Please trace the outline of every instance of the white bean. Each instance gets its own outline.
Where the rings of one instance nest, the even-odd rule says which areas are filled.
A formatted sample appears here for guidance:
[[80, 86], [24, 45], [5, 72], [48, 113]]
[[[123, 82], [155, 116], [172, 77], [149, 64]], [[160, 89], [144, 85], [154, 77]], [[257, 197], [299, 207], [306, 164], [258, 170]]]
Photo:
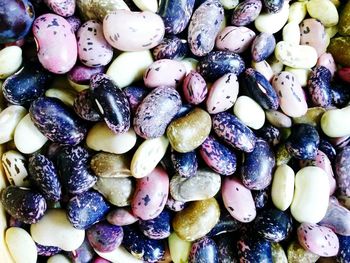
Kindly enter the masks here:
[[19, 69], [22, 63], [22, 50], [20, 47], [16, 46], [8, 46], [10, 47], [6, 47], [1, 50], [0, 51], [0, 79], [4, 79], [13, 74]]
[[5, 109], [0, 113], [0, 144], [6, 143], [14, 138], [14, 135], [15, 129], [18, 124], [23, 117], [27, 114], [27, 110], [22, 106], [15, 105], [11, 105]]

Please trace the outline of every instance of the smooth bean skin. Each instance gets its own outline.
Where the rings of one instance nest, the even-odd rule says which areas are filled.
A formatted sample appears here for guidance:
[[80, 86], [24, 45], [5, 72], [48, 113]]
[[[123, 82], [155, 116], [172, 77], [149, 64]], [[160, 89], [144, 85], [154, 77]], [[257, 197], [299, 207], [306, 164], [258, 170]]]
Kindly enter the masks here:
[[28, 176], [27, 161], [25, 156], [14, 150], [10, 150], [3, 153], [1, 159], [2, 166], [6, 175], [8, 181], [10, 185], [13, 185], [23, 187], [29, 187], [30, 185], [30, 181]]
[[201, 145], [208, 136], [210, 132], [212, 123], [210, 116], [207, 112], [199, 108], [195, 108], [184, 116], [172, 121], [167, 129], [167, 136], [172, 147], [172, 148], [178, 152], [184, 153], [189, 152]]
[[284, 1], [282, 0], [264, 0], [263, 3], [264, 6], [266, 11], [269, 13], [277, 13], [282, 9]]
[[106, 218], [109, 223], [117, 226], [121, 226], [130, 225], [138, 221], [138, 217], [137, 219], [131, 212], [130, 209], [122, 208], [117, 208], [112, 210], [107, 214], [107, 218]]
[[316, 157], [318, 147], [319, 143], [320, 137], [316, 129], [312, 126], [308, 124], [297, 124], [292, 127], [292, 132], [286, 143], [286, 147], [288, 152], [294, 157], [298, 159], [304, 160], [309, 159], [315, 159]]
[[[254, 235], [250, 236], [245, 236], [241, 237], [237, 243], [238, 255], [239, 260], [242, 262], [265, 262], [272, 263], [271, 243], [265, 239], [258, 237], [254, 237]], [[251, 249], [246, 249], [248, 247]]]
[[[171, 179], [170, 184], [170, 193], [173, 198], [178, 201], [185, 202], [203, 200], [210, 198], [216, 195], [220, 189], [221, 181], [220, 175], [216, 173], [206, 169], [199, 169], [196, 174], [188, 178], [185, 178], [178, 175], [174, 175]], [[194, 185], [196, 188], [194, 191]]]
[[167, 0], [161, 2], [158, 10], [158, 14], [162, 17], [165, 27], [165, 32], [169, 34], [173, 34], [175, 35], [181, 33], [186, 27], [190, 20], [194, 6], [195, 0], [175, 1]]
[[251, 68], [247, 68], [244, 73], [244, 80], [245, 88], [250, 96], [263, 108], [268, 110], [269, 109], [277, 110], [279, 106], [279, 102], [277, 94], [267, 79], [260, 73]]
[[75, 1], [73, 0], [64, 0], [66, 1], [58, 0], [44, 0], [45, 4], [55, 13], [59, 15], [64, 17], [68, 17], [74, 14], [75, 10]]
[[[222, 186], [222, 196], [224, 204], [227, 210], [231, 215], [234, 218], [240, 222], [247, 223], [253, 221], [256, 216], [256, 209], [255, 205], [251, 191], [242, 184], [238, 178], [232, 178], [226, 177]], [[245, 200], [244, 204], [237, 200]]]
[[140, 220], [139, 223], [139, 227], [143, 234], [149, 238], [152, 239], [164, 239], [170, 236], [171, 224], [171, 215], [169, 211], [165, 209], [155, 218], [150, 220]]
[[[249, 153], [245, 153], [244, 157], [244, 161], [241, 170], [241, 175], [243, 184], [248, 188], [252, 190], [261, 190], [265, 188], [271, 184], [272, 178], [272, 171], [275, 165], [275, 159], [274, 154], [267, 142], [261, 139], [257, 139], [255, 145], [254, 150]], [[260, 160], [258, 156], [264, 156], [264, 160]]]
[[322, 66], [317, 66], [312, 70], [308, 83], [308, 90], [311, 97], [312, 101], [315, 106], [320, 106], [326, 108], [330, 106], [331, 102], [330, 82], [331, 78], [332, 78], [331, 73], [326, 67]]
[[236, 76], [243, 72], [245, 68], [245, 64], [243, 60], [239, 55], [232, 52], [226, 51], [211, 51], [208, 55], [204, 56], [199, 62], [197, 69], [200, 74], [208, 81], [213, 81], [221, 77], [225, 74], [230, 73], [234, 73]]
[[253, 61], [258, 62], [260, 62], [264, 60], [270, 56], [273, 52], [276, 44], [276, 41], [273, 34], [267, 33], [261, 33], [255, 37], [252, 44], [251, 48], [251, 52]]
[[102, 252], [108, 252], [112, 251], [121, 244], [123, 237], [123, 228], [119, 226], [112, 225], [106, 222], [100, 222], [87, 229], [86, 234], [89, 241], [89, 242], [93, 248]]
[[193, 243], [191, 249], [188, 261], [189, 263], [202, 262], [202, 261], [210, 263], [217, 263], [219, 262], [218, 255], [218, 249], [214, 241], [211, 239], [207, 237], [203, 237]]
[[315, 224], [306, 223], [302, 223], [298, 228], [297, 233], [299, 242], [305, 249], [310, 251], [320, 256], [329, 257], [337, 255], [339, 248], [339, 241], [337, 236], [329, 227], [319, 226]]
[[219, 221], [215, 226], [207, 235], [208, 237], [212, 237], [213, 238], [218, 237], [223, 234], [230, 233], [232, 233], [236, 231], [240, 228], [241, 224], [240, 222], [235, 219], [226, 211], [222, 211], [220, 217]]
[[234, 8], [233, 13], [231, 19], [231, 24], [235, 26], [244, 26], [249, 24], [255, 20], [257, 18], [261, 11], [262, 7], [262, 2], [259, 0], [248, 0], [250, 1], [245, 1], [240, 3]]
[[131, 202], [131, 206], [133, 214], [143, 220], [148, 220], [153, 219], [159, 215], [162, 211], [166, 203], [168, 195], [169, 189], [169, 180], [168, 175], [164, 169], [157, 167], [147, 176], [137, 180], [134, 194]]
[[321, 22], [315, 19], [310, 18], [312, 19], [307, 19], [303, 20], [300, 26], [300, 44], [303, 45], [309, 45], [315, 48], [316, 52], [317, 50], [318, 57], [325, 53], [327, 46], [326, 39], [326, 35], [325, 28]]
[[175, 232], [180, 238], [186, 241], [193, 241], [200, 238], [204, 237], [216, 224], [219, 220], [220, 214], [220, 210], [219, 206], [217, 202], [214, 198], [210, 198], [205, 200], [191, 202], [185, 209], [177, 213], [176, 214], [172, 222], [172, 225]]
[[205, 56], [214, 48], [216, 35], [219, 33], [221, 24], [224, 18], [224, 11], [223, 7], [219, 1], [214, 0], [210, 0], [205, 2], [198, 7], [194, 12], [191, 19], [188, 29], [188, 40], [189, 46], [193, 54], [197, 56]]
[[130, 126], [130, 109], [128, 101], [123, 91], [118, 88], [110, 77], [104, 74], [95, 74], [90, 81], [90, 90], [92, 98], [94, 102], [94, 106], [98, 109], [100, 115], [104, 120], [109, 128], [115, 133], [123, 133], [129, 130]]
[[199, 151], [201, 156], [208, 166], [216, 172], [223, 175], [229, 175], [233, 174], [236, 170], [236, 157], [235, 153], [222, 144], [216, 139], [212, 136], [209, 136], [202, 144]]
[[88, 89], [89, 87], [90, 80], [93, 75], [98, 73], [102, 73], [105, 71], [105, 67], [100, 67], [92, 68], [81, 64], [77, 64], [68, 72], [67, 76], [69, 83], [75, 90], [79, 92], [85, 89]]
[[291, 213], [294, 219], [295, 219], [299, 222], [304, 222], [317, 223], [322, 220], [322, 219], [326, 213], [329, 202], [329, 188], [328, 177], [326, 173], [321, 168], [317, 167], [308, 166], [301, 169], [296, 173], [295, 182], [295, 190], [293, 200], [291, 206]]
[[119, 50], [124, 51], [141, 51], [150, 49], [158, 45], [161, 41], [163, 39], [165, 30], [163, 21], [160, 16], [150, 11], [136, 12], [132, 12], [128, 10], [114, 10], [104, 17], [103, 22], [103, 30], [105, 38], [110, 45]]
[[274, 173], [271, 192], [271, 196], [273, 204], [280, 210], [285, 211], [291, 204], [293, 199], [294, 191], [294, 185], [295, 175], [293, 169], [286, 164], [283, 164], [278, 166]]
[[179, 93], [173, 88], [164, 86], [165, 87], [159, 87], [151, 91], [143, 100], [137, 109], [134, 117], [133, 124], [135, 132], [140, 136], [146, 139], [154, 138], [162, 136], [165, 132], [168, 125], [180, 109], [181, 105], [181, 98]]
[[165, 252], [165, 248], [164, 243], [160, 240], [151, 239], [147, 237], [134, 227], [130, 226], [126, 226], [124, 229], [124, 234], [123, 243], [126, 249], [131, 252], [134, 257], [143, 261], [150, 262], [157, 262], [164, 256]]
[[89, 189], [95, 184], [97, 179], [95, 175], [92, 174], [88, 166], [88, 160], [90, 156], [87, 150], [80, 146], [71, 147], [67, 146], [60, 149], [57, 154], [56, 159], [56, 165], [62, 184], [63, 188], [67, 191], [72, 194], [79, 194], [85, 192]]
[[196, 155], [195, 151], [191, 151], [186, 153], [179, 153], [173, 150], [172, 149], [171, 158], [172, 163], [174, 167], [174, 168], [179, 175], [183, 177], [190, 177], [196, 174], [198, 167], [197, 155]]
[[347, 172], [349, 168], [350, 162], [350, 147], [348, 146], [346, 147], [345, 147], [337, 154], [335, 162], [335, 170], [337, 178], [337, 182], [338, 190], [341, 195], [350, 196], [350, 191], [349, 187], [350, 183], [350, 179]]
[[243, 52], [250, 47], [250, 46], [255, 38], [255, 32], [250, 29], [246, 27], [241, 26], [243, 27], [228, 26], [221, 30], [217, 36], [216, 39], [215, 45], [217, 49], [222, 50], [226, 50], [238, 53], [242, 53]]
[[256, 138], [253, 132], [235, 116], [226, 112], [222, 112], [217, 114], [213, 116], [213, 128], [216, 135], [226, 143], [235, 149], [244, 151], [245, 152], [252, 152], [255, 146]]
[[254, 230], [262, 237], [272, 242], [279, 242], [287, 238], [291, 234], [292, 228], [292, 217], [287, 213], [274, 208], [266, 209], [259, 212], [254, 222]]
[[155, 60], [166, 59], [182, 60], [187, 54], [188, 52], [188, 46], [187, 41], [179, 38], [175, 36], [169, 36], [163, 38], [162, 42], [154, 48], [152, 53]]
[[183, 91], [185, 98], [187, 102], [192, 104], [197, 105], [204, 101], [207, 95], [208, 90], [206, 82], [200, 74], [194, 71], [191, 71], [185, 78], [183, 84]]
[[104, 218], [110, 208], [110, 205], [104, 199], [102, 195], [97, 192], [93, 191], [88, 191], [74, 197], [70, 199], [67, 205], [67, 215], [70, 222], [76, 229], [86, 229]]
[[102, 119], [92, 99], [91, 91], [88, 89], [84, 90], [83, 90], [78, 93], [74, 100], [73, 106], [75, 113], [85, 120], [94, 122], [102, 120]]
[[36, 99], [43, 95], [48, 86], [51, 82], [53, 78], [53, 75], [45, 70], [41, 65], [37, 63], [27, 62], [18, 72], [14, 74], [7, 78], [3, 84], [2, 89], [3, 94], [6, 100], [12, 104], [21, 105], [27, 105]]
[[45, 14], [35, 19], [33, 26], [33, 33], [38, 49], [38, 58], [43, 67], [56, 74], [62, 74], [66, 73], [72, 69], [76, 62], [78, 53], [77, 48], [77, 43], [75, 35], [70, 25], [63, 17], [53, 14]]
[[33, 224], [39, 221], [43, 216], [47, 208], [47, 203], [42, 195], [27, 188], [20, 187], [14, 186], [8, 186], [2, 191], [1, 196], [1, 202], [4, 208], [8, 214], [22, 222], [28, 224]]
[[4, 44], [16, 41], [24, 38], [29, 32], [31, 28], [33, 22], [35, 18], [35, 13], [34, 8], [31, 2], [27, 0], [22, 0], [20, 1], [15, 1], [7, 2], [7, 4], [2, 6], [2, 23], [0, 29], [0, 43]]
[[209, 114], [214, 114], [225, 111], [233, 106], [237, 98], [239, 90], [239, 83], [236, 75], [232, 73], [225, 74], [214, 82], [209, 90], [206, 102], [206, 108]]
[[62, 102], [57, 99], [44, 97], [41, 97], [32, 103], [29, 110], [30, 116], [34, 124], [47, 138], [53, 142], [57, 142], [61, 144], [70, 145], [76, 145], [81, 142], [84, 138], [87, 132], [86, 125], [66, 106]]
[[46, 199], [56, 201], [60, 200], [62, 195], [61, 184], [58, 177], [57, 171], [52, 161], [51, 161], [45, 156], [41, 154], [35, 154], [29, 158], [29, 162], [28, 167], [30, 178], [33, 181], [43, 194]]

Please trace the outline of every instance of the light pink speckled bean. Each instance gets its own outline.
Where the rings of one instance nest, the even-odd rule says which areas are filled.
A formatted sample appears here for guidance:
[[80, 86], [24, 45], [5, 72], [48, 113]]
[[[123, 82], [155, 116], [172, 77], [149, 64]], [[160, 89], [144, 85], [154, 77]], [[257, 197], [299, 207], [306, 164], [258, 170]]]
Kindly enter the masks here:
[[134, 215], [144, 220], [149, 220], [154, 218], [158, 216], [162, 211], [167, 201], [169, 189], [169, 180], [168, 175], [164, 169], [160, 167], [156, 167], [149, 175], [140, 179], [137, 179], [135, 191], [131, 204], [132, 211]]
[[[332, 77], [333, 77], [336, 70], [336, 64], [334, 60], [332, 55], [329, 53], [323, 53], [318, 59], [316, 66], [323, 66], [330, 70]], [[350, 77], [349, 78], [349, 84], [350, 82]], [[339, 75], [339, 70], [338, 73]], [[348, 75], [350, 76], [350, 74]]]
[[144, 74], [144, 82], [145, 86], [151, 88], [155, 88], [161, 86], [171, 86], [175, 88], [178, 85], [182, 82], [186, 75], [186, 69], [182, 62], [168, 59], [162, 59], [154, 62], [148, 67]]
[[36, 43], [37, 43], [38, 55], [39, 60], [43, 67], [52, 72], [58, 74], [62, 74], [66, 73], [75, 65], [77, 58], [77, 41], [70, 25], [64, 18], [54, 14], [44, 14], [36, 19], [33, 24], [33, 32]]
[[255, 32], [248, 28], [243, 26], [239, 27], [231, 26], [227, 26], [229, 27], [224, 28], [217, 36], [215, 45], [218, 50], [231, 51], [237, 53], [241, 53], [248, 49], [251, 45], [256, 35]]
[[309, 223], [302, 223], [298, 228], [297, 233], [299, 242], [306, 250], [310, 251], [315, 254], [325, 257], [329, 257], [337, 255], [339, 248], [339, 242], [338, 238], [334, 232], [330, 228]]
[[242, 184], [238, 178], [232, 178], [226, 177], [222, 186], [222, 196], [224, 204], [226, 208], [232, 216], [237, 220], [241, 222], [247, 223], [252, 221], [256, 216], [256, 210], [254, 201], [252, 195], [251, 191]]
[[197, 72], [195, 71], [191, 71], [185, 78], [183, 84], [183, 91], [186, 101], [192, 104], [197, 105], [204, 101], [208, 92], [207, 86], [205, 81], [203, 77]]

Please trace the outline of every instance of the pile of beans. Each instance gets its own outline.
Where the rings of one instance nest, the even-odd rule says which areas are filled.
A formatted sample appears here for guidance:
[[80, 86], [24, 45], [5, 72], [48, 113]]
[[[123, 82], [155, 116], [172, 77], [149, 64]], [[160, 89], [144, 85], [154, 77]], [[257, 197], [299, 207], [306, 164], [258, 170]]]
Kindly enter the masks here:
[[5, 244], [15, 263], [50, 262], [135, 263], [139, 262], [214, 263], [251, 262], [277, 263], [350, 262], [350, 1], [330, 0], [161, 0], [35, 0], [0, 0], [0, 150], [4, 149], [1, 161], [8, 183], [1, 191], [1, 204], [7, 213], [6, 229], [4, 234]]

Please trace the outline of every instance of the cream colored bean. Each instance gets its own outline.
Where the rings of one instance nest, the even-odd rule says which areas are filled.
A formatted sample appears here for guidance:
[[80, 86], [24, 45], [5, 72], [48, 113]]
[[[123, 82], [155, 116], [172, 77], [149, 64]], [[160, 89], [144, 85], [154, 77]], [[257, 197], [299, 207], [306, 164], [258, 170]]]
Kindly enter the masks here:
[[306, 3], [307, 10], [309, 14], [312, 18], [318, 19], [324, 26], [329, 27], [338, 24], [339, 19], [339, 15], [338, 14], [337, 9], [333, 3], [331, 1], [327, 0], [311, 0]]
[[220, 0], [221, 4], [223, 5], [224, 9], [229, 10], [233, 9], [234, 8], [238, 5], [239, 1], [240, 0]]
[[291, 206], [291, 213], [294, 218], [299, 222], [317, 223], [322, 220], [326, 213], [328, 207], [329, 199], [329, 184], [328, 177], [325, 171], [321, 168], [312, 166], [308, 166], [301, 169], [297, 172], [295, 179], [295, 191], [293, 199]]
[[27, 110], [22, 106], [15, 105], [11, 105], [5, 109], [0, 113], [0, 144], [6, 143], [14, 138], [14, 135], [15, 129], [18, 124], [23, 117], [27, 114]]
[[168, 238], [168, 242], [171, 258], [174, 263], [183, 263], [188, 262], [188, 259], [191, 248], [191, 242], [180, 239], [177, 234], [174, 231]]
[[47, 263], [71, 263], [71, 261], [65, 256], [61, 254], [57, 254], [48, 258]]
[[144, 11], [150, 11], [156, 13], [158, 8], [158, 4], [157, 0], [133, 0], [134, 4], [141, 10]]
[[46, 143], [48, 139], [39, 131], [32, 121], [29, 114], [27, 114], [18, 124], [16, 127], [14, 135], [14, 142], [16, 146], [17, 149], [21, 152], [25, 154], [29, 154], [33, 153], [38, 150]]
[[133, 159], [132, 157], [131, 165], [130, 169], [132, 174], [135, 178], [141, 178], [147, 176], [158, 164], [165, 154], [169, 143], [168, 139], [164, 136], [156, 138], [145, 140], [138, 148], [134, 154]]
[[281, 41], [277, 43], [275, 50], [275, 55], [277, 59], [287, 66], [295, 68], [307, 68], [305, 69], [311, 68], [316, 65], [318, 56], [316, 51], [313, 47], [306, 45], [297, 45], [289, 43], [284, 41]]
[[326, 111], [324, 108], [320, 107], [311, 107], [310, 109], [309, 107], [306, 113], [306, 114], [300, 117], [293, 118], [293, 123], [296, 124], [300, 123], [309, 124], [315, 126], [319, 126], [320, 124], [321, 118]]
[[35, 243], [31, 237], [28, 232], [21, 228], [17, 227], [11, 227], [6, 230], [5, 239], [6, 243], [12, 257], [16, 263], [36, 263], [37, 259], [37, 249]]
[[7, 178], [11, 185], [13, 185], [27, 187], [29, 186], [28, 172], [26, 167], [27, 165], [27, 161], [25, 157], [25, 156], [14, 150], [9, 150], [3, 154], [1, 159], [4, 170]]
[[289, 22], [284, 26], [282, 34], [283, 34], [283, 41], [285, 41], [294, 44], [299, 45], [300, 41], [300, 31], [299, 24], [296, 22]]
[[298, 81], [301, 86], [304, 87], [307, 85], [308, 79], [311, 72], [311, 69], [309, 68], [294, 68], [286, 66], [285, 69], [285, 71], [289, 72], [293, 74], [294, 74]]
[[335, 24], [335, 26], [327, 27], [325, 29], [326, 33], [330, 39], [331, 38], [334, 37], [338, 32], [338, 28]]
[[187, 74], [192, 70], [196, 71], [197, 66], [199, 62], [199, 61], [193, 58], [184, 58], [181, 62], [183, 63], [186, 69], [186, 74]]
[[78, 248], [83, 243], [85, 235], [85, 231], [83, 230], [74, 228], [67, 218], [66, 211], [63, 209], [49, 209], [41, 219], [37, 223], [30, 225], [30, 232], [32, 237], [34, 241], [42, 245], [47, 246], [56, 246], [66, 251], [72, 251]]
[[123, 246], [120, 246], [110, 252], [101, 252], [97, 250], [94, 251], [101, 257], [110, 261], [114, 263], [143, 263], [143, 261], [138, 259], [126, 250]]
[[74, 91], [76, 90], [71, 89], [61, 88], [62, 87], [58, 87], [56, 88], [52, 88], [48, 89], [45, 93], [45, 96], [53, 98], [56, 98], [60, 100], [66, 105], [72, 107], [73, 107], [74, 100], [77, 94], [78, 93]]
[[133, 148], [136, 143], [137, 138], [135, 133], [133, 129], [129, 129], [126, 133], [120, 134], [116, 134], [112, 132], [104, 122], [101, 122], [94, 125], [89, 131], [86, 140], [87, 146], [92, 149], [96, 151], [103, 151], [111, 153], [120, 154], [126, 153]]
[[281, 10], [277, 13], [264, 13], [264, 12], [259, 15], [254, 22], [254, 24], [257, 30], [261, 32], [264, 32], [273, 34], [281, 30], [282, 28], [286, 23], [288, 19], [289, 13], [289, 5], [288, 1], [285, 1], [283, 6]]
[[326, 111], [323, 115], [321, 119], [321, 126], [322, 130], [327, 136], [332, 137], [338, 137], [349, 136], [350, 134], [350, 122], [345, 120], [349, 120], [350, 116], [350, 106], [340, 109], [333, 109]]
[[148, 49], [144, 51], [132, 52], [124, 52], [117, 57], [112, 63], [109, 67], [106, 74], [110, 76], [114, 80], [118, 87], [123, 88], [138, 80], [142, 80], [145, 70], [153, 63], [153, 59], [152, 55]]
[[75, 91], [79, 92], [81, 91], [89, 88], [89, 85], [78, 84], [68, 79], [68, 81], [70, 85]]
[[294, 193], [294, 179], [295, 175], [293, 169], [284, 163], [283, 165], [278, 166], [274, 174], [272, 185], [271, 194], [273, 204], [279, 209], [283, 211], [289, 208], [292, 202]]
[[288, 22], [294, 22], [300, 24], [302, 20], [304, 20], [305, 17], [307, 13], [306, 4], [306, 2], [295, 2], [290, 5], [289, 13]]
[[263, 125], [265, 121], [265, 115], [264, 111], [259, 104], [257, 104], [254, 100], [247, 96], [242, 96], [238, 97], [234, 105], [233, 112], [241, 121], [249, 127], [255, 129], [260, 129]]
[[274, 126], [278, 128], [290, 128], [292, 125], [292, 121], [290, 117], [279, 111], [275, 110], [267, 110], [266, 112], [265, 110], [266, 119]]
[[252, 61], [251, 64], [253, 69], [254, 69], [263, 75], [267, 80], [271, 81], [272, 77], [273, 77], [274, 73], [270, 65], [265, 60], [258, 62]]
[[20, 47], [16, 46], [8, 46], [10, 47], [6, 47], [1, 50], [0, 51], [0, 79], [4, 79], [13, 74], [19, 69], [22, 63], [22, 50]]

